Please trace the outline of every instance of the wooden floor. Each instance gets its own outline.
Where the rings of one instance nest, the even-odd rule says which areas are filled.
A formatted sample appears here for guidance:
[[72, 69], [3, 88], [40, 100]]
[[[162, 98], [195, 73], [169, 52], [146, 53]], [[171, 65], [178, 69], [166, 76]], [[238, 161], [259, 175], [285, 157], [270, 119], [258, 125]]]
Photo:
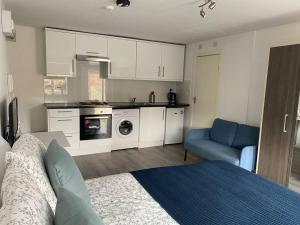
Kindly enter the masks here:
[[114, 151], [110, 153], [106, 153], [91, 155], [74, 157], [75, 160], [85, 180], [86, 179], [90, 179], [110, 175], [129, 172], [132, 171], [150, 168], [178, 165], [189, 164], [200, 162], [204, 161], [204, 160], [194, 155], [188, 154], [187, 162], [184, 162], [184, 150], [182, 145], [169, 145], [164, 147], [156, 147], [141, 149], [130, 149], [126, 150]]
[[295, 148], [294, 151], [292, 165], [290, 180], [289, 184], [289, 188], [295, 191], [300, 192], [300, 148]]

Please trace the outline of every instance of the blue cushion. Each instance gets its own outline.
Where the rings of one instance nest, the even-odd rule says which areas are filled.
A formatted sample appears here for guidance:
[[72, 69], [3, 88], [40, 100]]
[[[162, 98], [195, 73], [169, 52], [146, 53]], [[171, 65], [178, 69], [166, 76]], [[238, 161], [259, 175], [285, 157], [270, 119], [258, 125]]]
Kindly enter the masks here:
[[238, 149], [223, 145], [210, 140], [192, 140], [186, 143], [185, 144], [185, 148], [206, 159], [213, 160], [222, 160], [238, 166], [239, 166], [240, 155], [241, 151]]
[[231, 146], [233, 142], [238, 124], [237, 123], [224, 120], [220, 119], [216, 119], [214, 122], [210, 132], [210, 139], [219, 143], [229, 146]]
[[84, 201], [80, 198], [71, 192], [63, 188], [62, 187], [59, 191], [58, 198], [58, 202], [56, 207], [55, 218], [55, 225], [103, 225], [102, 221], [91, 206]]
[[236, 136], [235, 137], [232, 146], [233, 147], [241, 149], [247, 146], [256, 146], [258, 145], [259, 135], [259, 129], [260, 128], [251, 126], [240, 124], [239, 124], [237, 128]]
[[58, 144], [56, 140], [53, 140], [50, 144], [44, 158], [45, 165], [50, 179], [51, 184], [57, 196], [60, 188], [64, 188], [70, 191], [78, 196], [88, 203], [90, 203], [90, 198], [83, 178], [75, 162], [68, 152], [62, 147]]

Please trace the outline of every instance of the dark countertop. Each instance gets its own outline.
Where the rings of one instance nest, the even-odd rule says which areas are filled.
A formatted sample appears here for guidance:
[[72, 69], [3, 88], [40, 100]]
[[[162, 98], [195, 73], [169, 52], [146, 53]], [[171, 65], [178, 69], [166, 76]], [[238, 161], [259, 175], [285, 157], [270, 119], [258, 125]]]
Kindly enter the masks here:
[[145, 107], [158, 107], [175, 108], [188, 107], [189, 105], [190, 104], [179, 103], [172, 105], [169, 104], [164, 102], [160, 102], [153, 104], [142, 102], [133, 103], [123, 102], [108, 102], [108, 105], [82, 105], [78, 103], [74, 102], [69, 102], [71, 103], [47, 103], [43, 104], [45, 105], [47, 109], [58, 109], [77, 108], [87, 108], [106, 107], [110, 107], [114, 109], [131, 109]]

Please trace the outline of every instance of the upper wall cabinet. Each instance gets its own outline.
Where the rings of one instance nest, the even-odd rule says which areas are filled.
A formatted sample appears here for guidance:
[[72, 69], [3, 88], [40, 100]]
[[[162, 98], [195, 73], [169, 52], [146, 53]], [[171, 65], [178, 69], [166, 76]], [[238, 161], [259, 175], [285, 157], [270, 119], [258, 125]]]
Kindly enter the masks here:
[[99, 35], [80, 33], [76, 33], [76, 54], [87, 55], [93, 55], [98, 56], [107, 57], [108, 45], [108, 39], [105, 37]]
[[171, 44], [156, 42], [137, 40], [107, 36], [78, 32], [69, 31], [56, 29], [46, 28], [46, 54], [47, 76], [61, 76], [72, 77], [76, 75], [76, 54], [81, 55], [89, 55], [103, 57], [109, 57], [111, 61], [110, 66], [110, 72], [108, 78], [111, 79], [148, 80], [161, 81], [171, 81], [178, 82], [183, 81], [185, 47], [182, 45]]
[[74, 32], [63, 31], [48, 29], [45, 30], [46, 38], [46, 68], [47, 76], [67, 76], [71, 77], [76, 75], [75, 67], [75, 51], [76, 47], [75, 34]]
[[138, 41], [137, 44], [137, 69], [136, 78], [140, 80], [159, 80], [162, 72], [161, 64], [162, 60], [161, 58], [162, 56], [162, 52], [161, 45], [157, 43], [146, 42], [142, 41]]
[[184, 60], [185, 48], [184, 46], [176, 45], [163, 45], [162, 48], [162, 71], [161, 80], [170, 81], [183, 81], [184, 65]]
[[109, 38], [108, 41], [108, 57], [110, 58], [111, 62], [110, 73], [109, 78], [112, 79], [135, 79], [136, 75], [136, 41], [134, 40], [127, 39], [113, 38]]
[[185, 47], [181, 45], [166, 44], [138, 41], [137, 44], [137, 79], [151, 80], [174, 81], [183, 81], [184, 61]]

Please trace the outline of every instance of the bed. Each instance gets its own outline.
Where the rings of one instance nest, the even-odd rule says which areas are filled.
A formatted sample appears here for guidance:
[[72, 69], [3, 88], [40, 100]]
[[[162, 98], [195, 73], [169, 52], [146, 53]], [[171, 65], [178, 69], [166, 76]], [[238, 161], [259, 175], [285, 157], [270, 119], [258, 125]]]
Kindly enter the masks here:
[[191, 165], [149, 169], [129, 173], [90, 180], [86, 181], [92, 200], [93, 206], [102, 218], [105, 224], [181, 224], [185, 225], [208, 224], [300, 224], [300, 195], [284, 187], [280, 186], [252, 173], [222, 161], [210, 161], [208, 162]]
[[[272, 224], [276, 225], [283, 224], [291, 225], [300, 224], [300, 195], [282, 186], [276, 184], [245, 170], [222, 161], [210, 161], [198, 164], [150, 169], [97, 178], [84, 181], [91, 199], [91, 205], [105, 225], [174, 225], [178, 224], [187, 225], [207, 224], [211, 225], [218, 224]], [[23, 135], [13, 148], [11, 152], [27, 152], [26, 163], [30, 166], [31, 176], [27, 167], [22, 167], [24, 160], [16, 164], [8, 164], [1, 191], [1, 195], [3, 206], [0, 211], [0, 224], [28, 224], [51, 225], [53, 222], [56, 199], [44, 168], [42, 155], [45, 149], [37, 139], [28, 135]], [[29, 165], [27, 160], [33, 160]]]

